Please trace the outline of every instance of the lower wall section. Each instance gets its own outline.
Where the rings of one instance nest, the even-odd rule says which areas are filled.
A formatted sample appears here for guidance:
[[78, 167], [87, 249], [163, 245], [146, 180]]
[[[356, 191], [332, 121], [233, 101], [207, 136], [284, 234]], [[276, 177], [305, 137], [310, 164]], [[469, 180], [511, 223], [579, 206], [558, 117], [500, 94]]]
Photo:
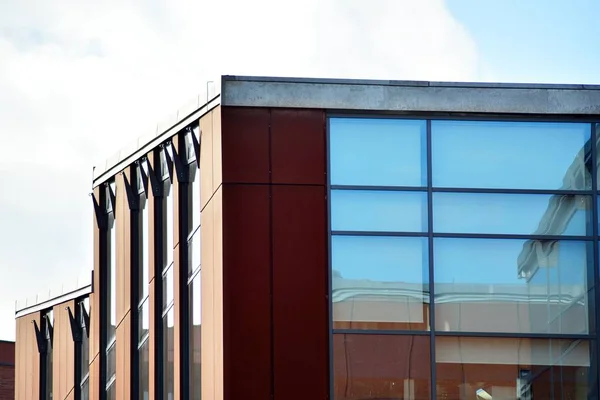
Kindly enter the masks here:
[[325, 188], [316, 186], [272, 186], [272, 226], [273, 234], [272, 247], [273, 305], [274, 393], [276, 399], [289, 400], [320, 399], [327, 398], [329, 389], [328, 314], [328, 290], [326, 202]]
[[14, 399], [15, 393], [15, 370], [14, 366], [0, 365], [0, 399]]
[[272, 338], [271, 291], [270, 208], [269, 185], [223, 185], [223, 297], [224, 319], [223, 323], [224, 389], [224, 398], [230, 400], [236, 399], [259, 400], [271, 398], [272, 382]]
[[223, 189], [223, 294], [224, 319], [223, 324], [224, 398], [230, 400], [242, 398], [252, 400], [273, 399], [290, 400], [311, 398], [324, 399], [329, 397], [329, 377], [327, 273], [327, 236], [325, 187], [301, 185], [234, 185], [224, 184]]

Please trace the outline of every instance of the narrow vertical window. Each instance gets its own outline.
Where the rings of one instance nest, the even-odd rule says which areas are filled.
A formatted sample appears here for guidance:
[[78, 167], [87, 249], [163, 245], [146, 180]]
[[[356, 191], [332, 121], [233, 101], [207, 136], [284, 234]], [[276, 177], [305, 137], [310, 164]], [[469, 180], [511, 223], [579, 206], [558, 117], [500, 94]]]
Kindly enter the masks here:
[[79, 369], [79, 373], [78, 375], [80, 379], [79, 386], [79, 399], [84, 400], [89, 399], [89, 330], [88, 326], [89, 316], [89, 299], [86, 298], [78, 302], [77, 308], [76, 310], [78, 327], [80, 330], [79, 354], [79, 359], [77, 365]]
[[163, 198], [161, 200], [161, 218], [162, 224], [161, 228], [162, 252], [162, 355], [163, 370], [162, 372], [163, 386], [163, 400], [173, 399], [174, 382], [173, 365], [173, 345], [174, 300], [173, 296], [174, 290], [173, 270], [174, 228], [174, 197], [171, 174], [173, 161], [172, 156], [169, 152], [170, 146], [168, 142], [161, 151], [160, 156]]
[[187, 238], [188, 307], [188, 319], [189, 367], [190, 399], [197, 400], [201, 398], [201, 269], [201, 198], [200, 175], [198, 153], [199, 132], [197, 128], [186, 132], [185, 138], [187, 170], [189, 178], [187, 188], [186, 204]]
[[[143, 167], [139, 165], [135, 167], [136, 175], [136, 188], [139, 204], [138, 212], [140, 217], [137, 226], [138, 266], [137, 289], [138, 296], [137, 313], [138, 322], [137, 331], [137, 358], [138, 378], [139, 385], [138, 396], [140, 400], [144, 400], [149, 398], [149, 378], [148, 374], [149, 368], [149, 299], [148, 301], [149, 286], [149, 207], [147, 199], [148, 178]], [[143, 165], [147, 160], [142, 160]]]
[[117, 192], [116, 183], [113, 179], [108, 185], [106, 198], [107, 202], [108, 238], [106, 259], [108, 262], [104, 276], [105, 278], [105, 290], [103, 294], [106, 314], [105, 325], [106, 345], [104, 357], [105, 357], [105, 386], [108, 399], [114, 391], [114, 385], [116, 378], [116, 281], [117, 247], [116, 211], [115, 206]]
[[43, 379], [44, 379], [42, 391], [42, 399], [47, 400], [53, 399], [53, 327], [54, 321], [52, 308], [43, 314], [41, 325], [44, 346], [41, 356], [41, 364]]

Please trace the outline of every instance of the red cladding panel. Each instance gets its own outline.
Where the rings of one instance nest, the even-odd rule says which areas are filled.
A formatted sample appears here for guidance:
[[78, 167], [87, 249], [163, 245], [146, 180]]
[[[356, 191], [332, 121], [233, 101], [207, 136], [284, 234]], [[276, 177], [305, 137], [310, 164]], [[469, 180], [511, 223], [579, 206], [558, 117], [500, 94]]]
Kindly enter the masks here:
[[317, 110], [297, 110], [273, 109], [271, 114], [272, 178], [273, 183], [317, 184], [324, 185], [326, 181], [325, 171], [326, 149], [325, 112]]
[[272, 220], [273, 226], [273, 269], [274, 377], [275, 399], [288, 400], [325, 399], [329, 398], [328, 309], [327, 289], [328, 283], [326, 208], [325, 186], [273, 186]]
[[15, 342], [0, 341], [0, 364], [15, 364]]
[[271, 388], [271, 325], [270, 302], [270, 248], [269, 189], [268, 185], [223, 185], [223, 273], [224, 341], [224, 400], [264, 400], [270, 398]]
[[224, 183], [269, 183], [269, 126], [270, 110], [265, 108], [248, 108], [222, 107], [221, 113], [222, 135], [222, 175]]

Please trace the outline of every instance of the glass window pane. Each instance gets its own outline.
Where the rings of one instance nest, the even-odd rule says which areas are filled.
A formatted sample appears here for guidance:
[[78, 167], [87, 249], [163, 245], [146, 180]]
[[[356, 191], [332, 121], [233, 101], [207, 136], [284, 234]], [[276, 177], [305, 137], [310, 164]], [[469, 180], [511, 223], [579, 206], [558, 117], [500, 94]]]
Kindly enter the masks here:
[[586, 341], [576, 340], [497, 338], [439, 337], [435, 339], [436, 351], [437, 398], [459, 399], [587, 399], [593, 382], [590, 372], [590, 344]]
[[201, 178], [200, 170], [194, 165], [190, 168], [194, 170], [194, 178], [193, 182], [191, 186], [192, 195], [192, 199], [191, 203], [192, 207], [192, 224], [191, 228], [192, 232], [200, 225], [201, 201], [200, 197], [201, 193], [201, 186], [200, 182]]
[[141, 244], [140, 255], [142, 260], [139, 279], [140, 291], [140, 296], [139, 301], [141, 301], [147, 297], [149, 293], [149, 256], [150, 248], [149, 239], [150, 235], [149, 226], [149, 205], [147, 200], [141, 214], [141, 226], [140, 230]]
[[428, 298], [428, 253], [427, 238], [402, 237], [348, 236], [332, 236], [332, 295], [334, 328], [428, 330], [427, 308]]
[[427, 193], [423, 192], [368, 191], [354, 190], [331, 190], [331, 224], [332, 230], [343, 231], [422, 232], [427, 231]]
[[589, 152], [590, 125], [573, 123], [551, 123], [464, 121], [432, 121], [432, 169], [433, 185], [440, 187], [490, 188], [587, 190], [591, 189], [591, 173], [589, 169]]
[[80, 390], [80, 399], [83, 400], [89, 400], [89, 377], [86, 377], [84, 381], [81, 383]]
[[567, 195], [490, 194], [451, 193], [433, 193], [433, 201], [434, 231], [448, 233], [526, 234], [547, 235], [591, 235], [591, 196]]
[[148, 334], [149, 328], [149, 301], [147, 298], [142, 305], [139, 310], [138, 323], [138, 343], [142, 342]]
[[165, 189], [165, 204], [163, 221], [165, 223], [163, 232], [165, 240], [164, 243], [164, 252], [165, 250], [163, 269], [170, 265], [173, 261], [174, 245], [174, 198], [173, 189], [169, 183]]
[[116, 372], [116, 342], [113, 342], [109, 347], [107, 350], [107, 357], [106, 376], [107, 382], [111, 382], [109, 381], [115, 376]]
[[430, 399], [430, 338], [426, 336], [394, 335], [369, 335], [333, 334], [333, 350], [334, 400], [401, 399], [426, 400]]
[[80, 360], [80, 377], [83, 383], [84, 378], [86, 381], [89, 371], [89, 338], [85, 323], [84, 314], [87, 310], [89, 306], [88, 297], [78, 304], [80, 309], [76, 311], [79, 319], [79, 326], [81, 330], [82, 336], [81, 334], [80, 351], [81, 355]]
[[168, 400], [172, 400], [174, 395], [174, 319], [174, 310], [172, 307], [167, 314], [163, 318], [163, 395], [163, 399]]
[[110, 387], [107, 388], [107, 391], [106, 400], [117, 400], [116, 391], [116, 386], [115, 382], [113, 382]]
[[116, 222], [113, 217], [112, 227], [110, 230], [110, 239], [109, 248], [110, 258], [109, 275], [107, 285], [107, 290], [109, 294], [108, 299], [109, 305], [108, 309], [109, 311], [107, 331], [107, 338], [108, 342], [115, 338], [117, 321], [116, 320], [116, 279], [117, 247]]
[[592, 282], [592, 242], [489, 239], [467, 239], [435, 238], [434, 243], [435, 292], [435, 329], [444, 331], [541, 333], [587, 334], [589, 330], [589, 297], [593, 298]]
[[188, 242], [188, 276], [190, 276], [200, 267], [201, 261], [201, 229], [197, 229], [197, 230]]
[[164, 273], [162, 281], [163, 297], [163, 311], [170, 305], [174, 298], [174, 284], [173, 269], [173, 265], [171, 265], [168, 270]]
[[139, 349], [139, 400], [149, 400], [149, 341], [147, 338]]
[[426, 122], [416, 120], [352, 118], [332, 118], [329, 122], [331, 184], [338, 185], [410, 186], [424, 186], [426, 182]]
[[189, 287], [189, 311], [190, 331], [189, 335], [190, 339], [190, 387], [190, 400], [201, 400], [201, 305], [201, 273], [198, 273], [193, 279]]

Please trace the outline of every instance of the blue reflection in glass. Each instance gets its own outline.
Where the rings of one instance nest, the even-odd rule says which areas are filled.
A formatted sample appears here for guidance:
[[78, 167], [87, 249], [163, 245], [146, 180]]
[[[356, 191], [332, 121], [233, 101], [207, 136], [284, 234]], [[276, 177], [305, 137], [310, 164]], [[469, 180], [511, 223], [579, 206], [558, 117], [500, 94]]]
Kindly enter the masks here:
[[342, 231], [421, 232], [427, 231], [427, 193], [423, 192], [368, 191], [348, 190], [331, 190], [331, 230]]
[[377, 119], [357, 118], [331, 118], [330, 123], [330, 168], [331, 184], [338, 185], [404, 186], [426, 186], [426, 121], [381, 118]]
[[[427, 238], [409, 237], [343, 236], [333, 235], [332, 240], [332, 285], [333, 321], [356, 322], [360, 324], [352, 326], [357, 329], [417, 329], [421, 330], [428, 329], [425, 305], [428, 301], [428, 251]], [[389, 324], [382, 327], [378, 323]]]
[[465, 121], [432, 121], [432, 171], [433, 185], [439, 187], [489, 188], [538, 189], [552, 190], [557, 189], [573, 190], [591, 189], [591, 175], [586, 165], [586, 145], [590, 138], [590, 125], [575, 123], [545, 123]]
[[526, 234], [549, 235], [591, 235], [591, 196], [567, 195], [490, 194], [449, 193], [433, 193], [434, 232], [451, 233]]
[[353, 236], [343, 236], [333, 235], [332, 240], [332, 267], [334, 277], [350, 280], [367, 280], [375, 282], [403, 282], [423, 284], [428, 281], [428, 265], [427, 238], [409, 237]]
[[436, 329], [442, 330], [504, 332], [588, 333], [589, 329], [587, 293], [593, 283], [588, 279], [591, 269], [591, 242], [570, 241], [436, 238], [434, 243], [435, 298], [436, 306]]

